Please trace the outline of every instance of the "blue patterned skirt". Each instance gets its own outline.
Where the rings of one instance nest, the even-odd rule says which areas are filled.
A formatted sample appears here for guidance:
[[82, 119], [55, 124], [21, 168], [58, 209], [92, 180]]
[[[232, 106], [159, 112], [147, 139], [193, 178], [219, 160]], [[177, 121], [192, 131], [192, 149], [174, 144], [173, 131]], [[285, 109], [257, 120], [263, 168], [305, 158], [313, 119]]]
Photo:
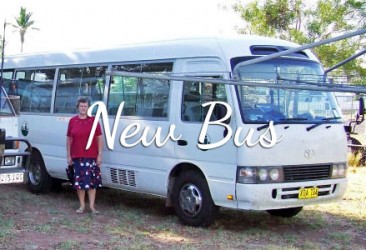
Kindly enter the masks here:
[[74, 158], [76, 159], [71, 159], [73, 160], [74, 172], [74, 181], [73, 185], [75, 189], [82, 190], [96, 189], [102, 187], [102, 182], [100, 170], [96, 163], [96, 159], [94, 158]]

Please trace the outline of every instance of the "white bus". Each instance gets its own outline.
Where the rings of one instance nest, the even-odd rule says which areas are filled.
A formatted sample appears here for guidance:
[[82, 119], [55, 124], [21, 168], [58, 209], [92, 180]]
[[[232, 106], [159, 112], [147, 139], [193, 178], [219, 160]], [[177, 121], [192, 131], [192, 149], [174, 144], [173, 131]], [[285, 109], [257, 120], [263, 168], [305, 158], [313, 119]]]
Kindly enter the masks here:
[[[109, 116], [103, 124], [105, 140], [102, 169], [103, 184], [107, 187], [166, 197], [166, 206], [172, 206], [182, 223], [193, 226], [207, 226], [213, 223], [219, 207], [248, 210], [264, 210], [275, 216], [291, 217], [299, 213], [304, 205], [338, 201], [345, 192], [347, 183], [347, 165], [346, 160], [347, 144], [339, 107], [333, 93], [297, 89], [281, 89], [264, 86], [250, 87], [246, 86], [214, 83], [218, 79], [233, 79], [261, 83], [283, 83], [294, 84], [298, 81], [322, 81], [323, 70], [315, 56], [307, 50], [252, 65], [242, 65], [245, 61], [299, 46], [286, 41], [256, 36], [240, 36], [228, 38], [205, 38], [181, 39], [130, 45], [103, 49], [15, 56], [6, 58], [4, 69], [15, 80], [8, 88], [21, 98], [20, 130], [24, 137], [29, 139], [33, 147], [33, 162], [29, 176], [29, 187], [34, 192], [46, 192], [56, 180], [66, 179], [66, 132], [68, 121], [76, 112], [76, 102], [79, 96], [88, 97], [92, 104], [101, 100], [105, 105]], [[134, 73], [144, 73], [182, 77], [202, 77], [202, 80], [192, 81], [166, 80], [106, 74], [107, 71]], [[209, 106], [201, 105], [212, 101], [228, 104], [215, 105], [210, 119], [205, 120]], [[210, 124], [203, 138], [199, 138], [204, 123], [222, 119], [221, 124]], [[198, 145], [215, 145], [225, 138], [229, 139], [222, 145], [209, 150]], [[173, 127], [174, 136], [161, 145], [156, 141], [163, 141]], [[117, 113], [120, 103], [124, 104], [121, 117]], [[223, 118], [230, 108], [232, 112], [230, 117]], [[267, 146], [275, 139], [275, 145]]]

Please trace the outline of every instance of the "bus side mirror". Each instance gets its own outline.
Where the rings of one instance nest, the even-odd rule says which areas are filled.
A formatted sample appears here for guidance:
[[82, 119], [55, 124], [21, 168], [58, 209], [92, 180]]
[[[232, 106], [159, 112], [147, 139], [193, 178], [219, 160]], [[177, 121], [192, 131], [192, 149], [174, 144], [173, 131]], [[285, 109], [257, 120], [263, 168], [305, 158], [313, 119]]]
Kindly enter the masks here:
[[352, 129], [351, 125], [346, 125], [345, 124], [344, 129], [347, 134], [351, 134], [352, 133]]
[[359, 100], [359, 108], [356, 119], [357, 124], [361, 124], [364, 120], [365, 106], [363, 97], [360, 97]]

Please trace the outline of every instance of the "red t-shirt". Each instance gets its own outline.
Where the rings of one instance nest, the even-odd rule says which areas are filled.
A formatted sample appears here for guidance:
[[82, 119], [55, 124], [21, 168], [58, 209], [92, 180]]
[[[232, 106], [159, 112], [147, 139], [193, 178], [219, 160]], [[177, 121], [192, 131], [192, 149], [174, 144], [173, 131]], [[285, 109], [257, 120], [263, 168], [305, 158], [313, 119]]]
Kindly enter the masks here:
[[98, 149], [97, 136], [100, 136], [102, 134], [100, 125], [98, 122], [95, 132], [90, 148], [87, 151], [86, 148], [87, 144], [95, 118], [93, 117], [88, 117], [84, 119], [79, 118], [79, 116], [75, 116], [70, 119], [68, 126], [67, 136], [72, 138], [72, 141], [70, 150], [71, 158], [97, 158], [98, 154]]

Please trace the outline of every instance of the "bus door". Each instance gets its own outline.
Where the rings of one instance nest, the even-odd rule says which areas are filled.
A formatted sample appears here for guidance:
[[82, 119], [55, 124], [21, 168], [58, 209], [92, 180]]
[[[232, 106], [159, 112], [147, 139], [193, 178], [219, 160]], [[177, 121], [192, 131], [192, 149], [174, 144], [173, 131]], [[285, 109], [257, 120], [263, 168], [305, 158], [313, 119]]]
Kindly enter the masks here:
[[[232, 136], [225, 144], [209, 149], [199, 148], [199, 136], [202, 131], [204, 122], [210, 106], [203, 107], [202, 104], [209, 102], [223, 102], [228, 103], [229, 86], [222, 84], [215, 84], [208, 82], [183, 82], [181, 94], [182, 94], [180, 109], [180, 117], [177, 117], [177, 134], [181, 135], [180, 140], [176, 142], [176, 153], [180, 162], [195, 165], [202, 171], [208, 183], [211, 193], [213, 199], [217, 205], [223, 202], [227, 202], [226, 195], [233, 194], [234, 196], [236, 169], [237, 149], [232, 140]], [[226, 137], [228, 133], [228, 129], [220, 125], [209, 125], [204, 137], [203, 145], [216, 145]], [[212, 114], [209, 120], [214, 121], [223, 118], [228, 110], [225, 106], [216, 104]], [[235, 126], [232, 117], [227, 119], [223, 122], [234, 131]]]

